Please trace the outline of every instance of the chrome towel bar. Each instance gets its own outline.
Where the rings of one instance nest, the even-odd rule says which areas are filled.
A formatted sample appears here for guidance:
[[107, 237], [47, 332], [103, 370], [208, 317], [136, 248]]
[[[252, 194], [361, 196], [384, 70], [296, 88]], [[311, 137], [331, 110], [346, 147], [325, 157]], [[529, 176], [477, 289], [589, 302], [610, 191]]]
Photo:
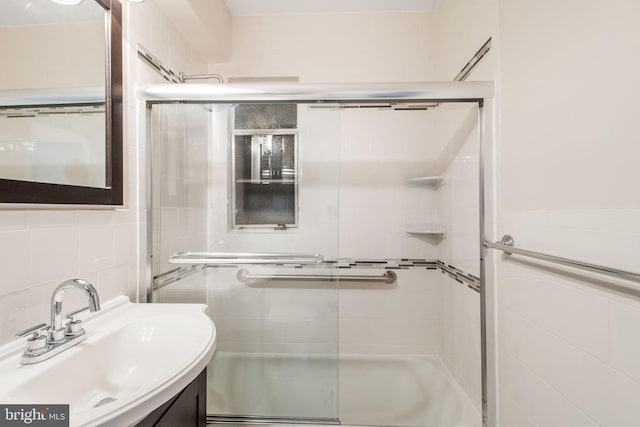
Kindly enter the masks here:
[[322, 262], [324, 258], [319, 254], [302, 254], [280, 253], [226, 253], [204, 252], [178, 252], [168, 258], [169, 264], [200, 264], [223, 265], [254, 264], [317, 264]]
[[[514, 240], [512, 236], [505, 234], [499, 242], [493, 243], [487, 241], [483, 241], [483, 246], [488, 248], [501, 250], [507, 255], [515, 254], [525, 256], [584, 270], [608, 276], [640, 283], [640, 274], [632, 272], [613, 268], [574, 260], [562, 257], [516, 248], [514, 247]], [[638, 290], [635, 286], [633, 289]]]
[[384, 274], [375, 276], [369, 275], [353, 275], [331, 274], [322, 275], [322, 274], [309, 275], [303, 274], [252, 274], [245, 270], [239, 270], [237, 274], [238, 280], [246, 284], [250, 284], [258, 282], [267, 281], [338, 281], [361, 282], [382, 282], [388, 284], [394, 283], [397, 278], [396, 273], [388, 269]]

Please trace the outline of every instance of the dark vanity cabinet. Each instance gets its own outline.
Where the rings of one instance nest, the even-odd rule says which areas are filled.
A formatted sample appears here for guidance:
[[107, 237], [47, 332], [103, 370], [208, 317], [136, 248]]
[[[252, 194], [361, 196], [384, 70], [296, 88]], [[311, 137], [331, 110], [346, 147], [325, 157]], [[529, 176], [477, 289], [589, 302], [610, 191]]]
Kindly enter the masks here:
[[206, 381], [207, 377], [205, 368], [191, 383], [180, 392], [151, 413], [135, 426], [137, 427], [204, 427], [206, 424]]

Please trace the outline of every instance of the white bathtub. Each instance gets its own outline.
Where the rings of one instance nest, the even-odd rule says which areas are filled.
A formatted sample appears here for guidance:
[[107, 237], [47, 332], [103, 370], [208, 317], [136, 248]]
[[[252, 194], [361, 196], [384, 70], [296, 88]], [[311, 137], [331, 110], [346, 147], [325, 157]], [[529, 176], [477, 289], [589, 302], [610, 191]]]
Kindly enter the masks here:
[[481, 427], [481, 416], [448, 372], [443, 362], [436, 356], [381, 356], [341, 355], [339, 364], [334, 356], [316, 355], [263, 354], [218, 352], [209, 365], [207, 413], [211, 414], [251, 416], [339, 419], [343, 425], [437, 427]]

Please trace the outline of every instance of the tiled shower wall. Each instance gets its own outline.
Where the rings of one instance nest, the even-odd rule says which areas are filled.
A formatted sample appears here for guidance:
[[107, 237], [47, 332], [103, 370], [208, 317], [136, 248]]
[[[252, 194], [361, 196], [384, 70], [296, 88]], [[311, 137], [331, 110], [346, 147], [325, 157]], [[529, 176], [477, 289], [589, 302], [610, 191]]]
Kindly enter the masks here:
[[[358, 354], [381, 355], [393, 354], [438, 355], [440, 350], [441, 304], [442, 296], [440, 273], [433, 262], [431, 267], [420, 266], [392, 270], [397, 274], [397, 281], [394, 285], [380, 284], [356, 284], [341, 280], [339, 292], [335, 282], [316, 281], [285, 284], [278, 282], [259, 285], [248, 285], [238, 280], [238, 267], [221, 267], [198, 270], [195, 274], [160, 289], [157, 294], [159, 302], [178, 302], [207, 303], [218, 330], [218, 351], [230, 352], [269, 353], [302, 353], [329, 354], [336, 353], [338, 341], [341, 354]], [[385, 270], [379, 267], [354, 267], [349, 269], [315, 268], [297, 268], [246, 266], [247, 271], [260, 274], [302, 274], [319, 273], [381, 275]]]
[[152, 274], [157, 275], [173, 270], [179, 266], [168, 263], [169, 256], [181, 251], [191, 251], [195, 252], [207, 250], [207, 188], [209, 179], [208, 148], [210, 118], [208, 110], [198, 105], [154, 105], [151, 111], [151, 144], [154, 144], [152, 173], [155, 192], [152, 197], [153, 215], [153, 232], [156, 237], [154, 241], [158, 255], [153, 258]]
[[[408, 224], [423, 223], [441, 223], [442, 219], [436, 191], [429, 187], [405, 185], [406, 178], [436, 174], [436, 159], [441, 148], [432, 111], [387, 111], [346, 110], [341, 113], [340, 134], [340, 257], [373, 259], [412, 258], [436, 260], [443, 240], [436, 236], [409, 235], [404, 231]], [[340, 308], [339, 315], [341, 354], [399, 354], [438, 355], [441, 345], [440, 329], [442, 322], [440, 272], [424, 268], [397, 269], [398, 281], [396, 285], [385, 287], [364, 284], [349, 287], [347, 282], [339, 291]]]
[[408, 224], [421, 223], [441, 223], [441, 217], [436, 194], [430, 187], [405, 185], [406, 178], [436, 174], [435, 163], [441, 148], [432, 111], [348, 110], [340, 112], [339, 195], [339, 257], [354, 258], [421, 258], [434, 259], [438, 258], [440, 238], [428, 236], [408, 236], [405, 230]]
[[[375, 111], [363, 112], [311, 110], [301, 105], [299, 112], [300, 228], [283, 231], [263, 230], [229, 231], [227, 112], [213, 112], [208, 225], [209, 250], [233, 252], [295, 252], [322, 253], [328, 261], [344, 254], [355, 260], [383, 260], [389, 258], [435, 259], [440, 239], [408, 236], [404, 230], [408, 222], [439, 221], [436, 193], [428, 188], [407, 187], [403, 182], [406, 177], [428, 172], [435, 149], [431, 149], [429, 112], [405, 112]], [[334, 282], [307, 285], [262, 287], [244, 285], [236, 279], [238, 268], [211, 268], [159, 290], [159, 301], [178, 301], [207, 302], [219, 328], [219, 351], [268, 352], [287, 351], [334, 352], [338, 334], [342, 352], [360, 354], [438, 354], [440, 346], [441, 308], [440, 276], [433, 263], [432, 270], [424, 266], [397, 269], [398, 283], [391, 285], [342, 283], [339, 295]], [[162, 253], [192, 250], [190, 242], [163, 238], [172, 249], [162, 246]], [[383, 274], [385, 265], [372, 268], [340, 269], [343, 274]], [[168, 217], [177, 221], [170, 229], [188, 228], [179, 215]], [[250, 272], [265, 272], [264, 268], [249, 266]], [[189, 183], [177, 181], [186, 191]], [[288, 269], [275, 269], [282, 274]]]
[[443, 308], [440, 303], [443, 291], [440, 281], [440, 272], [434, 269], [430, 270], [423, 267], [404, 270], [394, 270], [398, 276], [397, 285], [386, 289], [380, 286], [345, 286], [340, 289], [339, 300], [340, 352], [344, 354], [357, 354], [380, 355], [394, 354], [411, 355], [438, 355], [441, 347], [440, 328], [442, 324]]

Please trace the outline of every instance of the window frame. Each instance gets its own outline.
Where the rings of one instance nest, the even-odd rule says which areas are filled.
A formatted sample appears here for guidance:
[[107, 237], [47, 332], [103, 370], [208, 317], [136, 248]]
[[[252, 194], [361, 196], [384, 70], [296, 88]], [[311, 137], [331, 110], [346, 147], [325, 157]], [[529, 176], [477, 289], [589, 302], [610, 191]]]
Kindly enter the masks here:
[[[230, 136], [231, 153], [229, 176], [231, 183], [230, 189], [231, 197], [231, 201], [229, 213], [231, 230], [265, 230], [282, 231], [299, 228], [299, 168], [298, 129], [286, 128], [283, 129], [234, 129]], [[236, 136], [253, 136], [255, 135], [292, 135], [294, 140], [294, 179], [293, 183], [294, 189], [293, 193], [294, 217], [294, 223], [280, 224], [276, 223], [268, 224], [237, 224], [237, 204], [236, 195], [238, 183], [236, 177]]]

